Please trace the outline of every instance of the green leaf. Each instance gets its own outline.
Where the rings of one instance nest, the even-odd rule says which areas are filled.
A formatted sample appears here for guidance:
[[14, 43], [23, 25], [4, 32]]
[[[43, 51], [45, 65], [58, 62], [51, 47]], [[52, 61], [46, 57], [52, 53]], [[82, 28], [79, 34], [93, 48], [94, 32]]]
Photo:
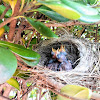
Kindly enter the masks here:
[[4, 41], [0, 41], [0, 46], [7, 47], [13, 52], [23, 58], [29, 60], [36, 60], [40, 58], [40, 56], [37, 52], [27, 49], [20, 45], [11, 43]]
[[28, 65], [32, 67], [33, 67], [39, 63], [39, 59], [35, 60], [27, 60], [22, 58], [23, 61]]
[[44, 14], [52, 19], [57, 21], [60, 22], [66, 22], [70, 20], [62, 16], [56, 12], [49, 8], [45, 6], [42, 6], [39, 8], [35, 10], [38, 11]]
[[[89, 100], [91, 96], [92, 92], [91, 90], [85, 87], [80, 86], [76, 85], [67, 85], [62, 88], [61, 89], [61, 93], [63, 93], [70, 96], [76, 97], [76, 98]], [[58, 94], [58, 99], [56, 100], [69, 100], [71, 99], [66, 99], [66, 98], [59, 95]]]
[[98, 0], [88, 0], [88, 3], [92, 5], [97, 3]]
[[49, 38], [53, 37], [51, 38], [57, 38], [59, 37], [55, 34], [47, 27], [41, 22], [36, 20], [37, 19], [26, 17], [27, 20], [38, 32], [47, 37]]
[[17, 62], [16, 58], [13, 53], [9, 50], [5, 48], [1, 47], [0, 48], [0, 84], [1, 84], [5, 82], [12, 77], [12, 76], [16, 70], [17, 66]]
[[87, 15], [98, 15], [98, 13], [99, 13], [97, 9], [89, 7], [90, 6], [86, 6], [82, 4], [68, 0], [61, 0], [61, 2], [70, 7], [82, 14]]
[[92, 15], [94, 16], [90, 15], [91, 16], [87, 15], [83, 15], [79, 18], [81, 19], [77, 19], [80, 21], [86, 23], [90, 23], [88, 24], [94, 23], [100, 21], [100, 15]]
[[7, 82], [7, 83], [19, 90], [20, 90], [19, 84], [17, 80], [13, 78], [11, 78], [5, 82]]
[[[12, 10], [10, 8], [5, 15], [4, 17], [8, 18], [9, 17], [12, 15]], [[6, 7], [4, 5], [0, 5], [0, 15], [5, 11]]]
[[44, 1], [38, 0], [38, 2], [50, 8], [60, 14], [66, 18], [74, 20], [79, 19], [81, 15], [79, 12], [72, 8], [68, 6], [63, 3], [62, 3], [58, 0], [58, 2], [52, 1], [46, 1], [48, 2]]
[[100, 37], [100, 30], [98, 34], [99, 34]]
[[38, 38], [33, 38], [31, 42], [30, 41], [30, 45], [37, 44], [38, 42]]
[[70, 0], [81, 4], [87, 5], [87, 0]]
[[30, 76], [30, 72], [29, 71], [25, 71], [23, 70], [17, 69], [13, 75], [13, 76], [22, 78], [23, 79], [28, 79]]

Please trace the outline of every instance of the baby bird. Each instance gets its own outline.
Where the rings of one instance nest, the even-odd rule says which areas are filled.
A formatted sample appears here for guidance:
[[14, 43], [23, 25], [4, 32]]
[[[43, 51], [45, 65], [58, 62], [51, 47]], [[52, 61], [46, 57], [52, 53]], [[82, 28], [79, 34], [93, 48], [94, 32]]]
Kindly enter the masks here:
[[59, 62], [52, 62], [54, 63], [49, 63], [48, 66], [49, 69], [55, 71], [60, 71], [58, 70]]
[[59, 68], [60, 71], [64, 71], [62, 70], [67, 71], [72, 69], [72, 65], [70, 61], [68, 60], [64, 60], [64, 61], [60, 63]]
[[52, 57], [51, 61], [50, 59], [48, 66], [50, 70], [50, 68], [53, 69], [51, 68], [56, 69], [60, 71], [65, 70], [65, 71], [73, 69], [72, 68], [71, 62], [66, 58], [67, 52], [66, 54], [65, 46], [61, 45], [60, 50], [59, 48], [56, 50], [52, 48], [52, 53], [51, 51]]
[[60, 71], [63, 70], [68, 71], [66, 70], [71, 70], [72, 69], [72, 65], [70, 61], [70, 59], [69, 61], [66, 57], [67, 54], [65, 50], [65, 46], [61, 45], [60, 50], [59, 48], [59, 53], [57, 55], [57, 59], [60, 63], [61, 62], [59, 66]]

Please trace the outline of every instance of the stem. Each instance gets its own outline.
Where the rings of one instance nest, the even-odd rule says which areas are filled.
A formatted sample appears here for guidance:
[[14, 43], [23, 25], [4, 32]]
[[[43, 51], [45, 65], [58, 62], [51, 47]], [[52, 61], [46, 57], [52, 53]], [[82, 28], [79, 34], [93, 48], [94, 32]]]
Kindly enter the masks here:
[[4, 26], [8, 23], [15, 19], [15, 17], [11, 17], [9, 18], [5, 21], [0, 24], [0, 28]]
[[11, 6], [7, 6], [6, 8], [0, 17], [0, 19], [3, 19], [6, 13], [10, 7]]
[[[10, 24], [10, 28], [8, 38], [9, 41], [12, 41], [14, 36], [16, 24], [17, 23], [17, 19], [13, 19], [15, 20], [12, 20]], [[19, 12], [20, 4], [21, 0], [18, 0], [15, 6], [14, 12], [13, 15], [15, 15]]]
[[32, 38], [33, 37], [35, 32], [33, 30], [33, 34], [32, 34], [30, 39], [27, 45], [28, 48], [30, 43], [31, 42]]
[[97, 42], [98, 36], [97, 37], [98, 31], [98, 23], [97, 26], [95, 36], [95, 42]]
[[15, 29], [17, 20], [15, 18], [12, 22], [11, 20], [10, 26], [9, 35], [8, 36], [8, 40], [11, 41], [13, 40]]
[[15, 43], [17, 44], [21, 39], [21, 32], [22, 32], [24, 28], [23, 23], [24, 25], [24, 21], [22, 20], [20, 25], [19, 26], [18, 30], [15, 36]]

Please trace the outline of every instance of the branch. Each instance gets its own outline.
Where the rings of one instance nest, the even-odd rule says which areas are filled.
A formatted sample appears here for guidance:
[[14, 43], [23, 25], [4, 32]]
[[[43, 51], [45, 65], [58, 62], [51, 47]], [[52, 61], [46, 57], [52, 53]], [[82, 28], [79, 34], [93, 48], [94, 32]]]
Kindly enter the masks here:
[[3, 94], [4, 95], [2, 96], [9, 97], [9, 94], [12, 88], [12, 86], [11, 86], [6, 83], [6, 88]]
[[27, 45], [28, 48], [30, 43], [32, 40], [33, 35], [34, 37], [35, 30], [33, 30], [33, 34], [31, 36], [29, 41]]
[[0, 24], [0, 28], [11, 22], [12, 20], [16, 19], [15, 16], [13, 16], [9, 18]]
[[0, 94], [0, 100], [10, 100], [10, 99], [4, 96], [1, 96]]
[[24, 21], [22, 20], [20, 25], [19, 26], [18, 30], [15, 36], [15, 40], [14, 40], [16, 44], [21, 40], [21, 32], [23, 31], [24, 27], [23, 25]]
[[[12, 41], [14, 36], [16, 24], [17, 23], [17, 19], [15, 19], [11, 21], [10, 26], [8, 38], [9, 41]], [[15, 6], [13, 15], [16, 15], [19, 11], [20, 4], [21, 0], [17, 0], [17, 2]]]
[[0, 17], [0, 19], [3, 19], [6, 13], [10, 7], [11, 6], [7, 6], [6, 8]]
[[8, 38], [9, 41], [12, 41], [14, 36], [15, 30], [17, 19], [14, 19], [14, 20], [10, 22], [10, 26]]

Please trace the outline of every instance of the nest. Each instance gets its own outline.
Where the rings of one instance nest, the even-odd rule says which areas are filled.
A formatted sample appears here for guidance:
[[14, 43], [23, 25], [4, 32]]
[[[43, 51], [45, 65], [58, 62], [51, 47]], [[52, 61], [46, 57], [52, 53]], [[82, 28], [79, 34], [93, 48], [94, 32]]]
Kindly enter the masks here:
[[[53, 79], [53, 81], [56, 85], [56, 82], [64, 85], [65, 84], [72, 84], [84, 86], [89, 88], [93, 90], [98, 92], [100, 91], [99, 89], [100, 83], [99, 79], [100, 67], [100, 44], [96, 43], [93, 43], [88, 40], [84, 39], [79, 39], [68, 34], [63, 34], [59, 39], [55, 39], [45, 40], [38, 45], [36, 49], [36, 50], [41, 56], [41, 58], [39, 64], [38, 63], [39, 68], [38, 70], [42, 71], [46, 76], [49, 79]], [[67, 54], [68, 54], [67, 57], [70, 61], [71, 59], [73, 69], [69, 71], [57, 71], [51, 70], [46, 67], [46, 63], [47, 63], [51, 55], [51, 52], [52, 48], [57, 49], [58, 47], [59, 49], [62, 44], [65, 46]]]

